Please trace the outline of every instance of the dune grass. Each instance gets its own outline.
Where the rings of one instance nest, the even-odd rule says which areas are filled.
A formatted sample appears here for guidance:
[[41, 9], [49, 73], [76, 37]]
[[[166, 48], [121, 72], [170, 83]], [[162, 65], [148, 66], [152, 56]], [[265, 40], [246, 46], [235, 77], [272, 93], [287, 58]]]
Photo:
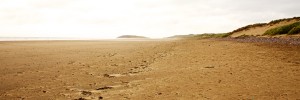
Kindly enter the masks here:
[[288, 32], [289, 35], [298, 34], [300, 34], [300, 25], [299, 25], [295, 27]]
[[[232, 32], [227, 33], [230, 34], [230, 35], [236, 33], [237, 32], [249, 30], [249, 29], [257, 27], [262, 27], [267, 25], [271, 25], [271, 26], [279, 23], [285, 21], [300, 20], [300, 17], [295, 17], [291, 18], [287, 18], [270, 21], [269, 23], [258, 23], [245, 26], [232, 31]], [[285, 34], [287, 34], [286, 32]]]
[[300, 19], [300, 17], [295, 17], [291, 18], [287, 18], [275, 20], [273, 20], [267, 24], [275, 24], [279, 23], [283, 21], [290, 21], [295, 19], [298, 20]]
[[220, 33], [216, 34], [212, 33], [210, 34], [207, 33], [203, 34], [196, 35], [193, 37], [200, 38], [222, 38], [227, 37], [231, 34], [225, 33]]
[[267, 23], [255, 23], [257, 24], [253, 24], [242, 27], [232, 31], [233, 32], [229, 32], [229, 34], [231, 34], [241, 31], [247, 30], [254, 27], [261, 27], [267, 25]]
[[265, 35], [274, 35], [289, 34], [297, 34], [297, 31], [299, 34], [299, 30], [300, 22], [297, 22], [287, 25], [282, 26], [273, 28], [268, 30], [263, 34]]

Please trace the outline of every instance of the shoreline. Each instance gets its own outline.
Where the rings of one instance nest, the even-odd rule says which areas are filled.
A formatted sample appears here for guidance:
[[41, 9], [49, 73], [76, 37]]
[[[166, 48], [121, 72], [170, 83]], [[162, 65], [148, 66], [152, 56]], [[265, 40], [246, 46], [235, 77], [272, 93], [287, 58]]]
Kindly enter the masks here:
[[59, 39], [51, 38], [43, 38], [39, 39], [41, 38], [36, 39], [32, 38], [26, 39], [1, 39], [0, 37], [0, 42], [11, 42], [26, 41], [163, 41], [174, 40], [178, 40], [180, 39], [162, 38], [156, 38], [152, 39], [148, 38], [144, 39], [136, 38], [124, 38], [108, 39], [69, 39], [63, 38]]

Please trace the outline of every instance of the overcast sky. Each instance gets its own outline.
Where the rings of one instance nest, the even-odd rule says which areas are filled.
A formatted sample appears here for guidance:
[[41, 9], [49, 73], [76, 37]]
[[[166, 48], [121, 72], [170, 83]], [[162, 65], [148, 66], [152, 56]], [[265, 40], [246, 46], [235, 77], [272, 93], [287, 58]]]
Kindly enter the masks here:
[[300, 16], [300, 0], [0, 0], [0, 37], [83, 37], [106, 38], [114, 38], [118, 36], [127, 34], [147, 36], [153, 38], [170, 36], [178, 34], [192, 34], [207, 33], [228, 32], [245, 25], [260, 22], [268, 22], [275, 19]]

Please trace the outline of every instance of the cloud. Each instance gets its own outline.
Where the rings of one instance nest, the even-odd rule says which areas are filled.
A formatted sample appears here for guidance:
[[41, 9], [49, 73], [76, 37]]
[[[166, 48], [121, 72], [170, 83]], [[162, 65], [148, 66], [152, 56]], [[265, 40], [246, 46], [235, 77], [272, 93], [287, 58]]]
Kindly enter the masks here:
[[266, 22], [274, 19], [297, 16], [300, 12], [298, 8], [299, 0], [215, 0], [0, 0], [0, 27], [2, 27], [0, 31], [0, 36], [39, 37], [88, 37], [111, 38], [126, 34], [133, 34], [154, 37], [163, 37], [178, 34], [192, 34], [212, 32], [227, 32], [244, 25], [260, 22]]

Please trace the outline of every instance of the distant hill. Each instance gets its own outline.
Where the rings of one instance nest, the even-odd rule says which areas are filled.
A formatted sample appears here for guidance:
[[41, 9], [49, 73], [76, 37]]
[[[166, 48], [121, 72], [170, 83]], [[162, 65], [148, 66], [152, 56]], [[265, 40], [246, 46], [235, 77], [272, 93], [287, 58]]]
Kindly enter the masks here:
[[[283, 32], [285, 31], [279, 31], [283, 29], [287, 29], [291, 30], [293, 27], [290, 29], [286, 27], [293, 26], [295, 25], [293, 24], [300, 21], [300, 17], [292, 17], [294, 18], [289, 18], [274, 20], [268, 23], [260, 23], [248, 25], [237, 29], [233, 31], [228, 33], [230, 37], [237, 37], [245, 35], [259, 36], [266, 35], [273, 35], [288, 34], [289, 31], [285, 32], [287, 33], [282, 33]], [[279, 34], [277, 33], [273, 33], [271, 32], [276, 32], [275, 30], [282, 32]]]
[[191, 34], [187, 35], [176, 35], [169, 37], [166, 38], [188, 38], [196, 36], [195, 34]]
[[143, 36], [130, 35], [123, 35], [118, 37], [119, 38], [148, 38]]
[[202, 34], [196, 34], [182, 35], [177, 35], [169, 37], [167, 38], [203, 38], [201, 39], [206, 38], [221, 38], [226, 37], [230, 34], [226, 33], [204, 33]]

